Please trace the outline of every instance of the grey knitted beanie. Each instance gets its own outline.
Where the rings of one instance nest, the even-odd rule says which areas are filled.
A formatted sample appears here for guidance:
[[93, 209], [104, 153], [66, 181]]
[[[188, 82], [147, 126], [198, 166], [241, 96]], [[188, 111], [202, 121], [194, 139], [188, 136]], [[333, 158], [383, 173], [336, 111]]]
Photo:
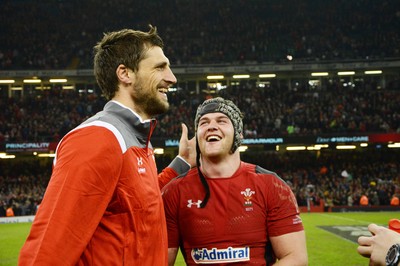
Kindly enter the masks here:
[[200, 118], [205, 114], [219, 112], [227, 115], [232, 122], [235, 131], [234, 140], [231, 150], [232, 153], [236, 151], [236, 149], [240, 146], [242, 142], [243, 124], [242, 120], [243, 116], [240, 110], [232, 101], [224, 99], [221, 97], [215, 97], [217, 98], [212, 98], [205, 101], [197, 108], [195, 119], [195, 130], [197, 133], [197, 129]]

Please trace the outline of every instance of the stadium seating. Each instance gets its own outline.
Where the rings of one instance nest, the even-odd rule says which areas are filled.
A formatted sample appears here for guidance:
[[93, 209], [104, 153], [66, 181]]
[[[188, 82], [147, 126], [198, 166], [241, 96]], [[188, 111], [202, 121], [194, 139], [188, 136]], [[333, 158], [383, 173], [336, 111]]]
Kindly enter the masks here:
[[127, 27], [146, 30], [149, 23], [157, 26], [166, 44], [166, 52], [174, 65], [187, 64], [195, 64], [255, 62], [274, 62], [284, 60], [289, 53], [298, 60], [309, 61], [346, 60], [350, 59], [365, 60], [400, 57], [399, 43], [400, 39], [398, 13], [398, 3], [394, 0], [385, 0], [381, 1], [367, 0], [362, 2], [341, 0], [330, 2], [316, 0], [299, 2], [292, 0], [282, 2], [257, 0], [251, 1], [230, 0], [191, 2], [176, 0], [168, 0], [138, 1], [128, 4], [120, 0], [98, 2], [72, 0], [74, 1], [43, 1], [39, 3], [32, 1], [1, 1], [0, 5], [3, 15], [0, 20], [0, 35], [4, 37], [0, 46], [0, 69], [47, 69], [92, 68], [92, 48], [104, 32]]
[[[157, 27], [165, 43], [165, 52], [173, 65], [233, 65], [284, 62], [290, 54], [298, 62], [330, 62], [392, 60], [400, 58], [399, 6], [396, 0], [334, 1], [268, 1], [214, 0], [194, 1], [170, 0], [136, 1], [127, 5], [125, 1], [29, 1], [0, 1], [0, 34], [3, 38], [0, 44], [0, 71], [25, 70], [92, 69], [92, 48], [105, 32], [123, 28], [148, 29], [149, 22]], [[400, 133], [400, 88], [398, 79], [378, 90], [371, 80], [360, 80], [355, 88], [344, 87], [341, 82], [333, 82], [315, 90], [302, 85], [294, 89], [274, 84], [261, 89], [253, 82], [241, 82], [211, 95], [205, 92], [195, 95], [181, 89], [169, 94], [171, 105], [169, 112], [158, 117], [159, 122], [153, 136], [154, 141], [166, 136], [176, 140], [180, 135], [180, 123], [185, 122], [193, 135], [193, 118], [198, 104], [208, 97], [221, 96], [233, 100], [244, 113], [244, 138], [262, 138], [284, 136], [310, 136], [320, 134]], [[400, 196], [400, 178], [399, 151], [377, 150], [367, 152], [287, 153], [243, 153], [243, 159], [276, 172], [291, 185], [300, 206], [322, 204], [326, 207], [358, 205], [361, 195], [367, 195], [371, 206], [389, 205], [392, 195]], [[106, 103], [98, 89], [90, 93], [62, 89], [56, 86], [49, 90], [29, 92], [20, 97], [10, 97], [6, 93], [0, 94], [0, 145], [6, 142], [48, 141], [57, 142], [70, 130], [101, 109]], [[0, 160], [0, 216], [5, 216], [5, 208], [12, 206], [15, 215], [29, 215], [34, 213], [41, 200], [51, 174], [51, 159], [38, 160], [25, 158], [20, 160]], [[171, 159], [167, 156], [157, 156], [159, 170], [166, 166]]]
[[[284, 88], [276, 88], [262, 89], [255, 87], [249, 88], [239, 88], [242, 93], [236, 93], [237, 88], [228, 88], [215, 95], [233, 100], [241, 109], [244, 114], [244, 138], [256, 138], [291, 135], [295, 136], [336, 133], [400, 133], [400, 90], [371, 90], [366, 86], [350, 90], [337, 86], [324, 90], [308, 91], [290, 91]], [[33, 141], [57, 141], [70, 130], [81, 123], [87, 118], [102, 109], [105, 99], [98, 94], [83, 94], [73, 90], [52, 89], [48, 91], [27, 95], [20, 99], [4, 97], [0, 102], [0, 107], [2, 111], [0, 115], [0, 142]], [[155, 139], [164, 136], [177, 139], [180, 135], [180, 123], [185, 122], [193, 133], [193, 119], [197, 105], [209, 95], [203, 94], [192, 96], [183, 91], [170, 94], [171, 107], [168, 113], [158, 117], [159, 124], [153, 136]], [[290, 126], [294, 127], [292, 131], [288, 130]]]

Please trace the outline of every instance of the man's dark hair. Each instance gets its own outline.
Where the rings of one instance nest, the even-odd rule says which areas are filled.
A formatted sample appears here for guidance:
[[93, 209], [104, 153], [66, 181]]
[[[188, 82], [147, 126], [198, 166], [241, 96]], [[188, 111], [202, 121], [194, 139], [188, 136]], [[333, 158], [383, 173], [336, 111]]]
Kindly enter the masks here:
[[144, 59], [145, 52], [151, 47], [156, 46], [163, 48], [164, 44], [157, 32], [157, 28], [149, 24], [150, 30], [146, 32], [129, 29], [123, 29], [119, 31], [105, 33], [103, 39], [94, 46], [94, 74], [99, 85], [105, 97], [109, 100], [113, 98], [118, 88], [118, 79], [116, 73], [118, 66], [122, 64], [126, 67], [136, 72], [138, 70], [139, 62]]

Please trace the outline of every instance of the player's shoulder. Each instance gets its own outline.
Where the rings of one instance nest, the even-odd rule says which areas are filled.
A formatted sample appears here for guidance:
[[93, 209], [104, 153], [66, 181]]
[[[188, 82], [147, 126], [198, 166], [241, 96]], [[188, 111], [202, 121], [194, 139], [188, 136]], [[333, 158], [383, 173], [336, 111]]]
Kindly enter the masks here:
[[276, 172], [274, 172], [270, 170], [268, 170], [258, 165], [255, 165], [255, 173], [258, 174], [262, 174], [275, 175], [277, 176]]
[[266, 180], [278, 180], [284, 182], [282, 178], [275, 172], [264, 168], [258, 165], [253, 164], [249, 163], [244, 163], [245, 167], [246, 167], [248, 172], [249, 172], [256, 177], [259, 178]]
[[196, 177], [197, 175], [197, 169], [195, 168], [191, 168], [190, 170], [177, 176], [170, 181], [162, 190], [163, 190], [163, 192], [176, 190], [180, 187], [179, 186], [191, 184]]
[[246, 162], [242, 162], [242, 166], [246, 171], [248, 173], [259, 175], [277, 175], [275, 172], [268, 170], [262, 167], [261, 166]]

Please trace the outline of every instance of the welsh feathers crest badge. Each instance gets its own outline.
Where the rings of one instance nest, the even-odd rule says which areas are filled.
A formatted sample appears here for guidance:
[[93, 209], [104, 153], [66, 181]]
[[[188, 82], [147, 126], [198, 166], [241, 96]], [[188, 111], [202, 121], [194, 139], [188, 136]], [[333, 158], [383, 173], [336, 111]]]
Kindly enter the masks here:
[[253, 191], [249, 188], [247, 188], [243, 191], [241, 191], [241, 194], [244, 195], [244, 206], [247, 207], [251, 207], [253, 204], [251, 200], [252, 200], [252, 195], [255, 194], [255, 191]]

